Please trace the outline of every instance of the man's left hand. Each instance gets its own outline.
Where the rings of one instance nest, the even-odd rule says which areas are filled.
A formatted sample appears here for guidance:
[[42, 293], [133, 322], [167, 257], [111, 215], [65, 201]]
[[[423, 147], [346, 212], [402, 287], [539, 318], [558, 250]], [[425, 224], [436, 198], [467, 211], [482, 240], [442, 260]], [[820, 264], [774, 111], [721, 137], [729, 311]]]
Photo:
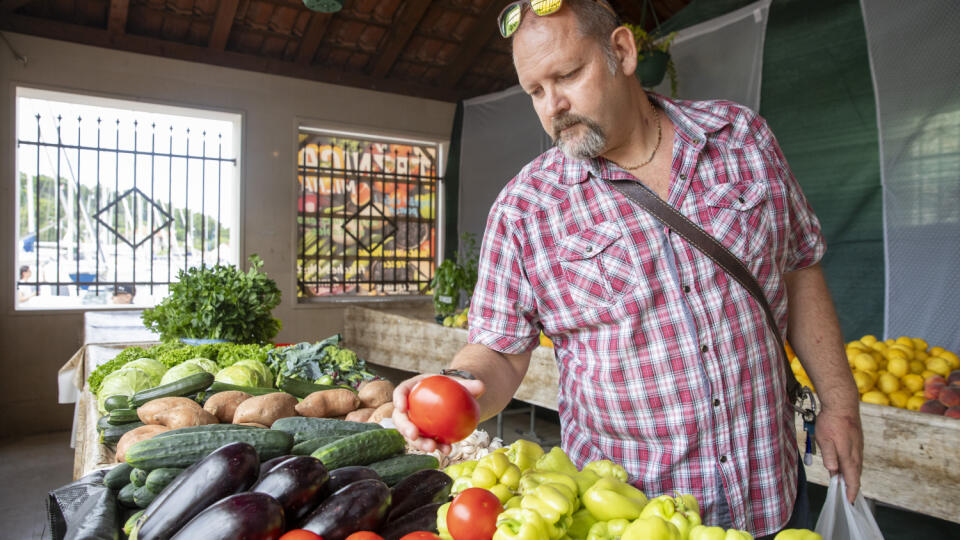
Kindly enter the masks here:
[[816, 418], [816, 441], [821, 450], [824, 466], [829, 471], [831, 476], [841, 473], [846, 484], [848, 499], [852, 504], [859, 490], [862, 467], [863, 445], [863, 435], [860, 421], [859, 410], [847, 411], [842, 409], [833, 409], [825, 407]]

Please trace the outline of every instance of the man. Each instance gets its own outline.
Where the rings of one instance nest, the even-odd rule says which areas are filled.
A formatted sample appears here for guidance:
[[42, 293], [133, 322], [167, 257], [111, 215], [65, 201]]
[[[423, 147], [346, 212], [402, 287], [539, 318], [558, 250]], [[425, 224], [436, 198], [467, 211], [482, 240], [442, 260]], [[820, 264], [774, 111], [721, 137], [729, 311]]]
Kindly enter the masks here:
[[22, 265], [19, 269], [19, 283], [17, 288], [18, 294], [18, 301], [21, 303], [25, 302], [37, 295], [37, 287], [34, 285], [27, 285], [32, 276], [32, 271], [29, 265]]
[[124, 305], [133, 303], [133, 299], [136, 293], [135, 285], [131, 284], [119, 284], [115, 286], [111, 300], [112, 304]]
[[[556, 13], [535, 13], [522, 1], [520, 17], [500, 25], [505, 35], [519, 23], [513, 38], [513, 55], [519, 81], [556, 146], [527, 165], [502, 191], [490, 212], [481, 252], [478, 281], [470, 308], [470, 343], [453, 358], [452, 366], [477, 378], [460, 382], [478, 398], [483, 419], [494, 415], [508, 403], [523, 378], [540, 328], [553, 340], [559, 369], [562, 447], [579, 466], [594, 459], [610, 459], [625, 466], [632, 482], [651, 496], [677, 491], [692, 494], [701, 502], [705, 523], [748, 530], [756, 536], [772, 535], [786, 526], [809, 527], [803, 477], [794, 432], [794, 413], [787, 399], [783, 364], [761, 308], [710, 259], [610, 187], [608, 179], [637, 180], [727, 246], [757, 277], [784, 332], [804, 363], [823, 404], [815, 435], [830, 473], [842, 472], [852, 498], [859, 488], [862, 442], [857, 393], [847, 362], [836, 316], [818, 263], [825, 249], [819, 226], [766, 123], [750, 110], [729, 102], [676, 102], [645, 92], [634, 75], [638, 55], [630, 30], [618, 24], [608, 5], [598, 0], [565, 0]], [[394, 422], [414, 446], [430, 451], [437, 443], [422, 438], [406, 416], [406, 396], [419, 376], [397, 386]]]

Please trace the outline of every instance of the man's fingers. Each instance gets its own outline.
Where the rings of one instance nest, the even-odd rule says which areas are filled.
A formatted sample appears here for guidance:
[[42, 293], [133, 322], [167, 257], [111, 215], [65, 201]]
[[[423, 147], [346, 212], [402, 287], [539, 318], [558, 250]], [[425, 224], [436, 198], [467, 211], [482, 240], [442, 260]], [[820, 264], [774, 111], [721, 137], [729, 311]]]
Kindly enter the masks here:
[[832, 440], [818, 439], [824, 466], [832, 476], [839, 472], [839, 465], [837, 453], [837, 450]]
[[476, 398], [481, 397], [485, 391], [485, 386], [483, 382], [479, 380], [474, 380], [456, 379], [462, 385]]
[[415, 441], [419, 436], [419, 429], [411, 422], [406, 414], [402, 412], [395, 406], [395, 407], [392, 417], [396, 429], [409, 441]]

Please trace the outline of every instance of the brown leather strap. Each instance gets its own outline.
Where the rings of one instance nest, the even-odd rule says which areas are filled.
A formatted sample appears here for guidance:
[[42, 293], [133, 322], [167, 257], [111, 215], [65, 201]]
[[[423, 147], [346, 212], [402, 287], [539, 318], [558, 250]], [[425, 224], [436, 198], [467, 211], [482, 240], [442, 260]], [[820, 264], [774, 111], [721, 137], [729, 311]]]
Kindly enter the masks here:
[[745, 289], [763, 309], [770, 329], [776, 338], [780, 355], [785, 363], [786, 387], [791, 403], [801, 403], [805, 391], [796, 378], [791, 368], [780, 331], [763, 290], [753, 275], [743, 263], [716, 239], [671, 206], [641, 183], [629, 180], [609, 180], [608, 184], [682, 237], [691, 245], [710, 258]]

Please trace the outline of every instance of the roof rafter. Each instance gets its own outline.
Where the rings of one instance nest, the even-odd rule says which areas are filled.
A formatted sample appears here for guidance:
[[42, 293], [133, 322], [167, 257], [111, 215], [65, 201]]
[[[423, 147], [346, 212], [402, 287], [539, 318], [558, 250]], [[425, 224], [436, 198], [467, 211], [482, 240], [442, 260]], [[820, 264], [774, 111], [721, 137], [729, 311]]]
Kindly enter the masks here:
[[456, 56], [439, 78], [438, 85], [445, 87], [454, 87], [467, 71], [481, 51], [484, 45], [496, 31], [496, 17], [508, 0], [493, 0], [482, 10], [469, 34], [465, 39]]
[[110, 0], [108, 19], [108, 32], [112, 34], [121, 34], [125, 33], [129, 10], [129, 0]]
[[321, 43], [327, 27], [332, 19], [332, 13], [314, 12], [311, 17], [310, 23], [302, 39], [297, 55], [296, 63], [308, 67], [311, 63]]
[[220, 0], [215, 16], [213, 25], [208, 43], [208, 47], [215, 50], [224, 50], [232, 28], [238, 7], [239, 0]]
[[411, 37], [416, 27], [423, 18], [432, 1], [428, 0], [408, 0], [405, 4], [404, 11], [399, 21], [394, 22], [393, 29], [382, 48], [382, 52], [370, 73], [375, 77], [383, 77], [387, 75]]

